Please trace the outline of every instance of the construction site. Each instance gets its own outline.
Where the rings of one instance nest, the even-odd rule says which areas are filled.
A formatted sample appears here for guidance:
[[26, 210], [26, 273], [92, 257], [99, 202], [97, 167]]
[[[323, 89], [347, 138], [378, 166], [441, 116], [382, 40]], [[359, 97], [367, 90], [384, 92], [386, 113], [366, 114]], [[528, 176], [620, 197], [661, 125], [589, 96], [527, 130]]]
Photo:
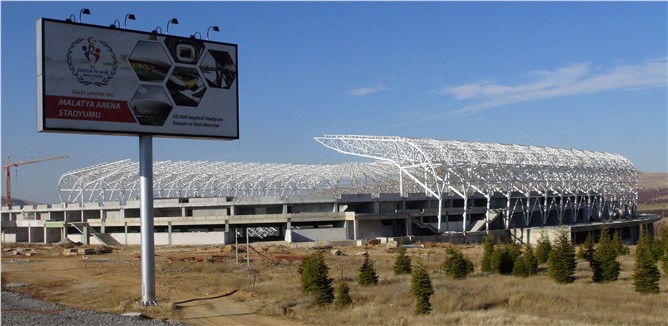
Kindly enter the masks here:
[[[636, 170], [631, 162], [618, 154], [543, 147], [416, 138], [348, 135], [325, 135], [314, 139], [326, 148], [373, 161], [368, 163], [310, 164], [166, 161], [154, 162], [154, 217], [155, 245], [203, 245], [230, 244], [240, 241], [322, 242], [361, 245], [370, 239], [416, 241], [480, 242], [487, 233], [521, 242], [535, 242], [542, 233], [553, 234], [558, 227], [569, 227], [573, 242], [582, 242], [585, 234], [605, 227], [621, 231], [624, 240], [631, 244], [637, 240], [640, 226], [647, 226], [651, 233], [660, 216], [636, 214], [638, 178]], [[140, 244], [139, 162], [120, 160], [67, 172], [59, 179], [60, 204], [2, 208], [2, 241], [8, 243], [57, 243], [66, 241], [113, 246]]]

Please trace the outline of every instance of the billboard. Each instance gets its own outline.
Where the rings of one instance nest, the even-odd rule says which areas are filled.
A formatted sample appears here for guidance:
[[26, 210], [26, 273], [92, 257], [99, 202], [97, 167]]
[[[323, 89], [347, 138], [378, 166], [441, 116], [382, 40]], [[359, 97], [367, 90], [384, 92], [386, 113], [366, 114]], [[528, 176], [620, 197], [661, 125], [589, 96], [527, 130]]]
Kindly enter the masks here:
[[146, 134], [168, 137], [234, 139], [239, 139], [238, 104], [237, 45], [190, 38], [53, 20], [41, 18], [37, 22], [37, 117], [38, 131], [55, 132], [141, 135]]

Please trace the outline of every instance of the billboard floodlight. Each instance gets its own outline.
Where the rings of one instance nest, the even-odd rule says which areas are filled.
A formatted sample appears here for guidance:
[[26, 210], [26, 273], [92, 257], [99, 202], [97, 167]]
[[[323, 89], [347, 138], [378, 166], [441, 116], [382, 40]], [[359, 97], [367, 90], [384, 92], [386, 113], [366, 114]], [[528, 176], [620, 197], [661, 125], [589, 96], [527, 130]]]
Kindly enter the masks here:
[[[193, 38], [197, 38], [201, 39], [201, 33], [197, 32], [196, 32], [189, 37]], [[199, 35], [199, 37], [196, 36]]]
[[130, 20], [136, 20], [136, 18], [134, 14], [128, 13], [125, 17], [124, 24], [123, 28], [125, 29], [127, 26], [127, 22], [128, 18]]
[[86, 8], [83, 8], [80, 10], [79, 19], [80, 24], [82, 21], [82, 14], [89, 15], [91, 14], [90, 10]]
[[169, 26], [170, 22], [172, 24], [179, 24], [178, 20], [176, 18], [172, 18], [168, 21], [166, 29], [166, 33], [169, 34]]
[[156, 28], [151, 32], [154, 34], [162, 34], [162, 30], [160, 26], [156, 26]]
[[207, 30], [207, 40], [209, 40], [209, 32], [212, 30], [216, 32], [219, 32], [220, 30], [218, 26], [209, 26], [209, 28]]
[[76, 18], [74, 14], [70, 14], [70, 15], [66, 20], [66, 22], [76, 22]]
[[113, 28], [120, 28], [120, 22], [117, 18], [111, 25], [110, 23], [110, 27]]

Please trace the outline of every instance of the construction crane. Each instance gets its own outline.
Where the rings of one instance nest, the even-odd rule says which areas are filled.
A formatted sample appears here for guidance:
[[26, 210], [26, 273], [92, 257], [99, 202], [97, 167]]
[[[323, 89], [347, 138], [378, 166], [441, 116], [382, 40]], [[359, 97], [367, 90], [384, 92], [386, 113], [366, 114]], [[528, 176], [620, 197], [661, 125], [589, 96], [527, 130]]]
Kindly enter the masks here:
[[7, 164], [3, 165], [3, 169], [5, 170], [6, 184], [5, 192], [6, 204], [9, 209], [13, 208], [12, 207], [11, 200], [11, 184], [10, 179], [11, 175], [10, 170], [11, 167], [16, 167], [36, 163], [53, 160], [69, 158], [68, 156], [64, 156], [46, 157], [35, 159], [17, 162], [11, 163], [8, 155]]

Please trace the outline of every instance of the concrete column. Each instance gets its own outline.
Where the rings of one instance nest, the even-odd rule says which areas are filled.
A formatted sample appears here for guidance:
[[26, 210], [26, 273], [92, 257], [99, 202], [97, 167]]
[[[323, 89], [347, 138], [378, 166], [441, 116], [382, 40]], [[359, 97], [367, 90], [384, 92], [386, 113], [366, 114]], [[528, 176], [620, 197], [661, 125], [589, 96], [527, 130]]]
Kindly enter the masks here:
[[32, 233], [30, 222], [28, 222], [28, 243], [32, 243]]
[[335, 213], [339, 211], [338, 208], [338, 203], [334, 203], [333, 206], [333, 210], [331, 211]]
[[405, 220], [406, 236], [412, 236], [412, 221], [410, 217], [407, 217]]
[[358, 240], [358, 221], [356, 217], [353, 221], [353, 240]]
[[181, 208], [181, 217], [186, 217], [186, 208], [185, 206]]
[[288, 218], [287, 220], [286, 227], [285, 236], [285, 240], [283, 241], [290, 243], [292, 242], [291, 223], [291, 219]]
[[287, 204], [283, 204], [282, 207], [282, 214], [288, 214], [288, 206]]
[[171, 245], [172, 245], [172, 225], [171, 221], [168, 221], [168, 244]]
[[230, 216], [235, 216], [236, 207], [233, 205], [231, 205], [230, 208]]
[[230, 232], [229, 220], [227, 218], [225, 221], [225, 232]]
[[124, 222], [124, 227], [125, 241], [125, 245], [128, 245], [128, 229], [127, 222]]
[[377, 199], [374, 203], [374, 213], [379, 214], [380, 212], [380, 203]]
[[47, 244], [48, 243], [47, 238], [48, 240], [47, 235], [47, 228], [45, 223], [43, 228], [44, 238], [44, 244]]
[[90, 243], [90, 239], [89, 237], [90, 233], [89, 228], [87, 225], [83, 225], [82, 242], [85, 245], [89, 245]]

